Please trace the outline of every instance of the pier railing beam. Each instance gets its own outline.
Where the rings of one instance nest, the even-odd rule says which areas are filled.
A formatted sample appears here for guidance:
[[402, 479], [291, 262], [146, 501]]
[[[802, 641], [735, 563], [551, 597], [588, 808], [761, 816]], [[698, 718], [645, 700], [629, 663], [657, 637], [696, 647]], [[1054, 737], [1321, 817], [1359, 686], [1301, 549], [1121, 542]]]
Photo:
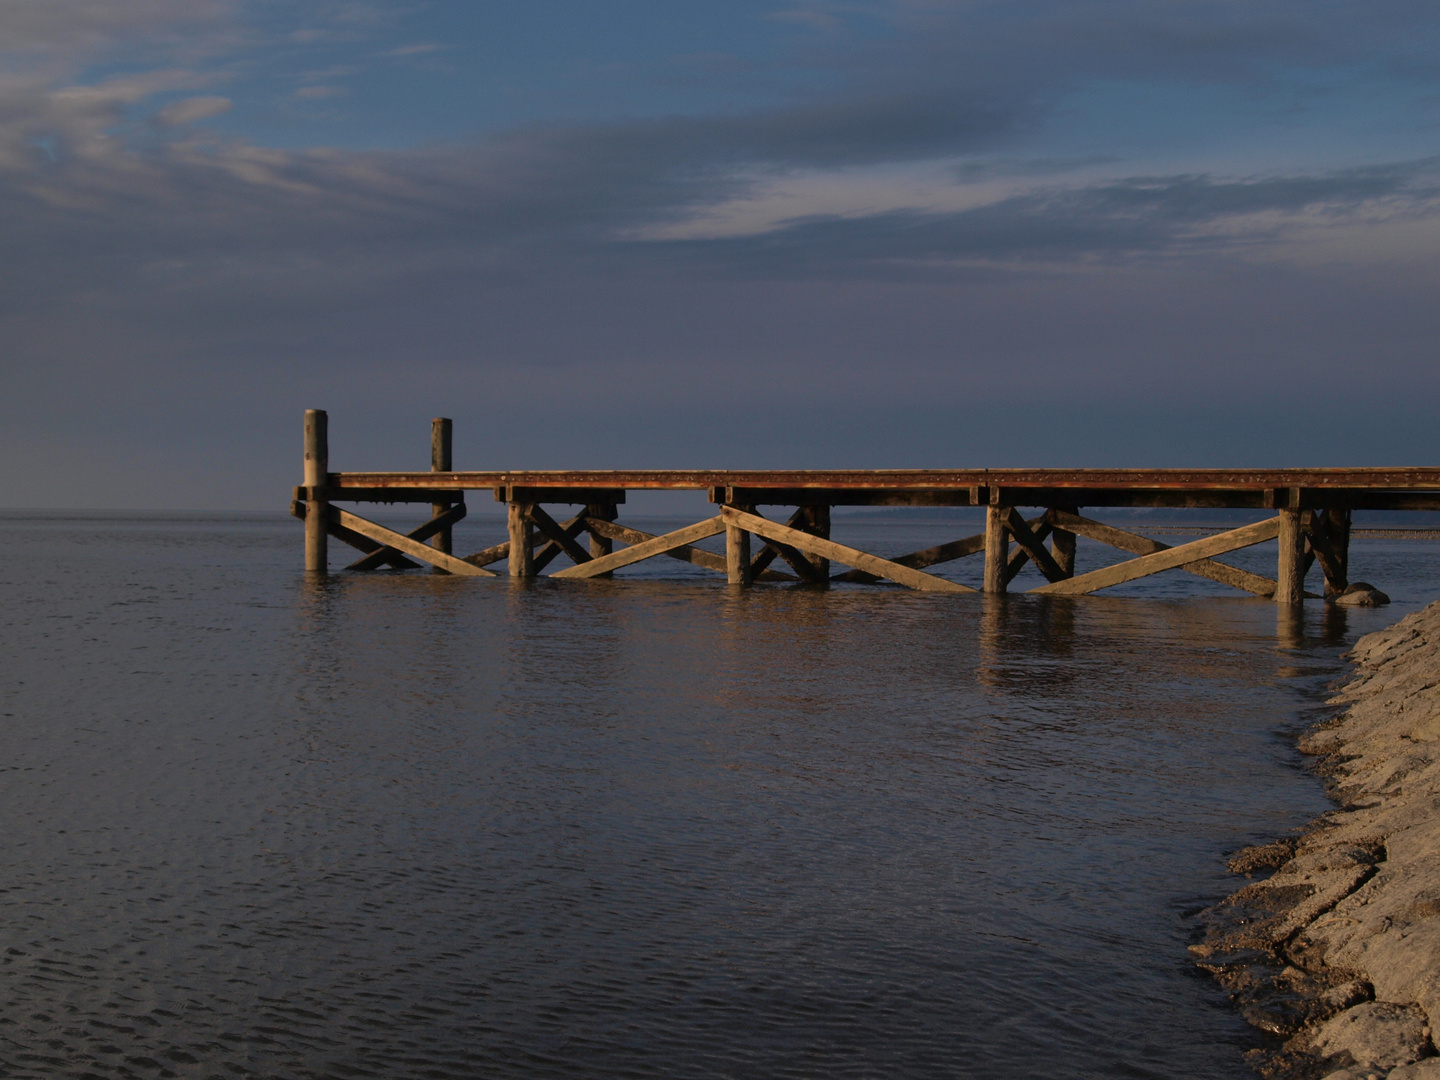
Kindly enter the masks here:
[[1000, 595], [1007, 591], [1007, 573], [1009, 561], [1010, 536], [1006, 526], [1012, 508], [993, 501], [999, 494], [999, 488], [992, 488], [992, 502], [987, 508], [985, 540], [985, 559], [983, 592]]
[[1305, 549], [1300, 510], [1286, 507], [1279, 510], [1277, 585], [1273, 598], [1275, 602], [1287, 604], [1300, 602], [1304, 596], [1303, 584], [1305, 567], [1304, 563]]
[[[431, 472], [449, 472], [453, 470], [452, 447], [453, 424], [450, 418], [436, 418], [432, 420], [431, 457]], [[435, 534], [429, 541], [430, 545], [445, 554], [452, 554], [452, 531], [448, 526]], [[431, 508], [433, 517], [440, 517], [449, 511], [449, 505], [442, 503], [434, 503]]]
[[534, 534], [530, 516], [532, 503], [509, 502], [507, 515], [509, 535], [509, 577], [514, 578], [529, 578], [534, 576]]
[[328, 476], [328, 414], [323, 410], [310, 409], [304, 415], [304, 481], [309, 497], [306, 504], [305, 531], [305, 568], [307, 572], [324, 574], [328, 569], [327, 527], [329, 501], [313, 498], [315, 494], [326, 487]]

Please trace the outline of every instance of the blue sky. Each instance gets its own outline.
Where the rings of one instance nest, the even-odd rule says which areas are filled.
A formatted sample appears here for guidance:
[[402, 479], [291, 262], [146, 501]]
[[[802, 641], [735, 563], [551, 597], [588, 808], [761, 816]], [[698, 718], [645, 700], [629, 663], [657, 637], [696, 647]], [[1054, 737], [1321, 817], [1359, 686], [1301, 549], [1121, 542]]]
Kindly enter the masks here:
[[1431, 404], [1440, 385], [1440, 9], [1432, 3], [866, 0], [728, 4], [214, 0], [11, 0], [0, 9], [0, 353], [7, 389], [0, 407], [0, 506], [279, 506], [293, 477], [300, 410], [329, 408], [338, 468], [418, 467], [431, 415], [455, 416], [460, 467], [747, 467], [1436, 463]]

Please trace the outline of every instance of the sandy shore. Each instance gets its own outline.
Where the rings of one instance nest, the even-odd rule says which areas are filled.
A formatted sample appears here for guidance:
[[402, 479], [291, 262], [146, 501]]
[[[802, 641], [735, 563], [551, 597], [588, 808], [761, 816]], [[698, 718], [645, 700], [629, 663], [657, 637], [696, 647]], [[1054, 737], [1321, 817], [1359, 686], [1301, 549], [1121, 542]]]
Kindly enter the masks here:
[[1350, 706], [1338, 718], [1306, 733], [1300, 744], [1329, 784], [1339, 807], [1309, 824], [1298, 838], [1241, 851], [1230, 867], [1253, 880], [1206, 914], [1207, 938], [1191, 950], [1225, 987], [1248, 1020], [1278, 1037], [1276, 1048], [1253, 1053], [1260, 1074], [1280, 1080], [1318, 1077], [1440, 1080], [1440, 1063], [1431, 1033], [1440, 1017], [1440, 649], [1440, 606], [1438, 602], [1358, 641], [1351, 655], [1358, 669], [1333, 701]]

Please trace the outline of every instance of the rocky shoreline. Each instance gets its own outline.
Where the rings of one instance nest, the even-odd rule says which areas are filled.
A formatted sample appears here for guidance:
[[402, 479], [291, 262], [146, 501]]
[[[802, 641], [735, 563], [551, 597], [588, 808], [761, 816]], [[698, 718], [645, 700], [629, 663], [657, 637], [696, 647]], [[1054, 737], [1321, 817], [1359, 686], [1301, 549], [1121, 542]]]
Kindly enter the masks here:
[[1200, 965], [1221, 981], [1246, 1019], [1276, 1037], [1272, 1048], [1251, 1052], [1259, 1073], [1274, 1080], [1379, 1080], [1440, 1080], [1440, 1061], [1431, 1031], [1440, 1020], [1440, 606], [1438, 602], [1358, 641], [1350, 656], [1357, 670], [1332, 701], [1349, 706], [1343, 714], [1305, 733], [1299, 744], [1325, 778], [1339, 807], [1308, 824], [1298, 837], [1244, 850], [1231, 859], [1230, 869], [1253, 880], [1202, 915], [1206, 938], [1191, 949]]

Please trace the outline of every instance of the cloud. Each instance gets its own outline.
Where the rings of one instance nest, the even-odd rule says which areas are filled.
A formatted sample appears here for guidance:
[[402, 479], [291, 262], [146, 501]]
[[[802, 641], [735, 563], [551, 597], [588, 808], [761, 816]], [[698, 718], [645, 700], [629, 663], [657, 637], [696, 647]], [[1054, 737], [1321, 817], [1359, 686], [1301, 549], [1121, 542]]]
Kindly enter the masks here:
[[134, 40], [155, 34], [206, 29], [227, 25], [233, 20], [238, 4], [231, 0], [19, 0], [8, 0], [0, 6], [0, 53], [48, 49], [68, 49], [112, 44], [119, 40]]
[[224, 114], [233, 108], [233, 103], [229, 98], [217, 96], [205, 96], [188, 98], [175, 102], [159, 111], [155, 116], [155, 122], [164, 127], [175, 127]]

